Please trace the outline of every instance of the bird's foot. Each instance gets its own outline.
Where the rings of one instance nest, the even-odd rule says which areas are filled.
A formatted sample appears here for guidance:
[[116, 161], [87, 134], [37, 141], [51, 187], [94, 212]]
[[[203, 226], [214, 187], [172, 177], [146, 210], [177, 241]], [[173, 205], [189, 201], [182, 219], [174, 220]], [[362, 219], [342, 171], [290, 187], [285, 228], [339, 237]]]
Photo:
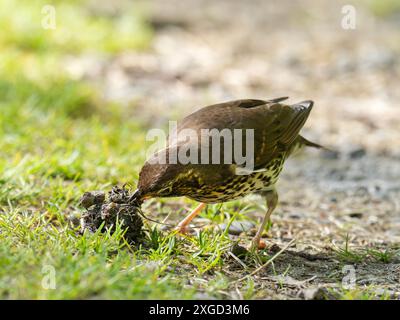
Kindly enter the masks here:
[[266, 248], [267, 246], [268, 245], [264, 241], [260, 239], [254, 238], [252, 241], [249, 249], [251, 250], [249, 251], [261, 250]]
[[175, 231], [180, 234], [185, 235], [189, 233], [189, 229], [187, 225], [181, 225], [179, 224], [178, 226], [174, 228], [174, 232]]
[[189, 229], [188, 227], [191, 222], [201, 211], [205, 206], [205, 205], [206, 204], [202, 203], [196, 207], [186, 218], [181, 221], [175, 229], [175, 231], [176, 231], [181, 234], [187, 234], [189, 233]]

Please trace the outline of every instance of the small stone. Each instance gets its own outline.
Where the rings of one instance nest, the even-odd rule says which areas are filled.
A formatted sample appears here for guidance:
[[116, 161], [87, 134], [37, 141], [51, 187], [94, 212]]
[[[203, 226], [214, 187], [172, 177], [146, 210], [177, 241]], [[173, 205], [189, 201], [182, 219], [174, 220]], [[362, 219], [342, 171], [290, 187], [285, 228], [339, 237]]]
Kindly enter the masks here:
[[196, 293], [194, 297], [195, 300], [216, 300], [216, 298], [211, 296], [206, 293]]
[[[248, 221], [234, 221], [229, 227], [228, 232], [229, 234], [234, 235], [238, 235], [249, 230], [255, 226], [254, 224]], [[224, 224], [220, 224], [219, 227], [221, 230], [225, 230], [227, 226], [227, 224], [223, 223]]]
[[362, 218], [363, 214], [364, 213], [358, 212], [352, 212], [354, 213], [350, 213], [349, 216], [349, 217], [354, 218], [360, 218], [358, 219]]
[[306, 300], [326, 300], [337, 299], [337, 298], [333, 293], [329, 292], [326, 288], [320, 287], [312, 287], [301, 290], [300, 295], [300, 297]]
[[366, 150], [363, 148], [358, 148], [354, 150], [349, 153], [349, 157], [352, 159], [358, 159], [364, 157], [366, 154]]
[[310, 287], [312, 288], [308, 288], [301, 290], [300, 295], [300, 297], [306, 300], [314, 300], [317, 295], [319, 288], [317, 287]]
[[338, 202], [338, 200], [336, 196], [332, 196], [330, 199], [331, 202], [336, 203]]
[[330, 159], [334, 160], [339, 159], [340, 155], [341, 154], [337, 151], [333, 150], [323, 150], [321, 154], [321, 157], [325, 159]]

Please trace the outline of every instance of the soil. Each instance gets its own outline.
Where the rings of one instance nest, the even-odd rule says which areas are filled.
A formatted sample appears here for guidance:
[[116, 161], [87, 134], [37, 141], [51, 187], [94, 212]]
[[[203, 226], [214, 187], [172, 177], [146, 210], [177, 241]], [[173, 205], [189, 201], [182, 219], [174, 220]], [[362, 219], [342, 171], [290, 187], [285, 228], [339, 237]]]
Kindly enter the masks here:
[[110, 230], [111, 235], [115, 232], [117, 223], [120, 223], [123, 230], [126, 230], [124, 234], [124, 238], [128, 243], [137, 245], [143, 242], [144, 238], [143, 227], [143, 222], [139, 213], [140, 207], [131, 201], [129, 190], [123, 187], [114, 186], [108, 195], [107, 200], [104, 191], [97, 191], [85, 192], [80, 201], [80, 205], [87, 210], [81, 215], [81, 231], [88, 230], [91, 232], [96, 232], [99, 228], [103, 232]]

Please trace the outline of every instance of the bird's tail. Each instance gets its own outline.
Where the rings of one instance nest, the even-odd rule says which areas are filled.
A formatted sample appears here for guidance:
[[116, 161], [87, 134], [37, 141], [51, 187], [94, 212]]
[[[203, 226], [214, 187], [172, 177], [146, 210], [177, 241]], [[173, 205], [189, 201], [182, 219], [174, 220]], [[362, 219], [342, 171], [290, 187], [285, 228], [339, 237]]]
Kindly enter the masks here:
[[325, 150], [332, 151], [332, 150], [321, 145], [310, 141], [300, 135], [298, 135], [296, 139], [292, 144], [289, 150], [289, 153], [290, 155], [295, 154], [306, 146], [307, 147], [312, 147]]
[[303, 137], [304, 136], [299, 135], [298, 137], [298, 141], [297, 141], [300, 145], [322, 149], [329, 150], [329, 149], [321, 145], [310, 141]]

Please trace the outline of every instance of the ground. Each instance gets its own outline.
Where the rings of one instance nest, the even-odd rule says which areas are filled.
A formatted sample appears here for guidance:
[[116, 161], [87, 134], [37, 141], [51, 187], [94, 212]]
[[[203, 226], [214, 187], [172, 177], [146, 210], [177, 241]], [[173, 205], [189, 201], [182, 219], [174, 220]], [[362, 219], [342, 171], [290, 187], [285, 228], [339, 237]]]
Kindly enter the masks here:
[[[398, 104], [400, 79], [399, 6], [396, 1], [280, 1], [279, 5], [268, 1], [174, 1], [128, 2], [56, 1], [57, 27], [52, 31], [41, 27], [43, 1], [1, 1], [0, 26], [5, 32], [0, 35], [0, 227], [0, 297], [41, 299], [138, 298], [180, 299], [199, 298], [248, 299], [398, 299], [400, 294], [400, 113]], [[290, 95], [290, 102], [312, 99], [316, 104], [302, 132], [307, 138], [328, 147], [332, 151], [306, 150], [288, 161], [277, 186], [280, 203], [265, 234], [267, 249], [242, 257], [238, 245], [247, 246], [265, 210], [265, 203], [255, 196], [221, 205], [210, 205], [193, 224], [194, 235], [182, 237], [151, 221], [144, 221], [149, 240], [145, 247], [132, 246], [123, 241], [123, 229], [113, 233], [80, 233], [78, 223], [83, 210], [78, 205], [79, 198], [87, 190], [110, 190], [113, 185], [128, 183], [134, 188], [149, 145], [146, 135], [150, 128], [168, 128], [168, 120], [177, 120], [204, 105], [236, 98], [273, 98]], [[174, 224], [198, 204], [182, 198], [148, 200], [141, 209], [152, 219]], [[341, 25], [344, 4], [352, 4], [356, 10], [356, 29], [344, 30]]]

